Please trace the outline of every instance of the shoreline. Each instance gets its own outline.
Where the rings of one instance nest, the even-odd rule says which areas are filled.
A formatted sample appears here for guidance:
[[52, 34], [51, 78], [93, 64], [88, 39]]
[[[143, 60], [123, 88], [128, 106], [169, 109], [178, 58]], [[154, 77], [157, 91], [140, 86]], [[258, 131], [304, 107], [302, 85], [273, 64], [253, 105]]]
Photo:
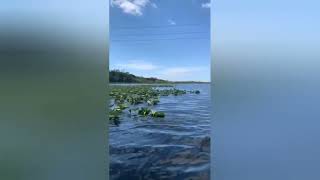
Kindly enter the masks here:
[[176, 82], [160, 83], [132, 83], [116, 82], [109, 82], [110, 85], [169, 85], [184, 84], [211, 84], [211, 82]]

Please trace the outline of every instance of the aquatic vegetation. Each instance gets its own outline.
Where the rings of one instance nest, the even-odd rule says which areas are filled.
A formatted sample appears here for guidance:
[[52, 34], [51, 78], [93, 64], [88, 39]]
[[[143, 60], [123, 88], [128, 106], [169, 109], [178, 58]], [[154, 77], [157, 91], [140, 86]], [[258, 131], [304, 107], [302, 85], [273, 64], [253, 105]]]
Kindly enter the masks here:
[[200, 91], [198, 90], [194, 90], [196, 91], [189, 91], [190, 93], [195, 94], [200, 94]]
[[161, 118], [165, 117], [165, 113], [163, 112], [152, 111], [151, 114], [152, 117], [161, 117]]
[[156, 105], [161, 101], [157, 98], [155, 98], [147, 100], [148, 105]]
[[122, 110], [126, 109], [127, 107], [128, 109], [128, 105], [124, 103], [120, 104], [115, 108]]
[[143, 107], [139, 109], [138, 114], [145, 117], [149, 115], [152, 117], [165, 117], [165, 113], [164, 112], [160, 112], [152, 110], [148, 108]]
[[150, 109], [142, 107], [138, 112], [139, 115], [145, 116], [150, 115], [148, 114], [152, 111]]
[[178, 96], [183, 95], [189, 93], [198, 94], [201, 92], [197, 90], [193, 91], [189, 91], [177, 89], [172, 85], [119, 85], [111, 86], [111, 90], [109, 94], [112, 99], [113, 104], [109, 106], [114, 108], [110, 110], [109, 117], [110, 122], [116, 124], [120, 122], [120, 117], [124, 110], [128, 109], [129, 115], [146, 117], [149, 116], [155, 118], [161, 118], [165, 117], [165, 112], [159, 112], [149, 109], [148, 106], [154, 106], [160, 104], [160, 96], [171, 96], [169, 95]]
[[161, 96], [165, 96], [174, 95], [176, 96], [185, 94], [187, 93], [186, 90], [181, 90], [177, 89], [173, 88], [175, 89], [170, 89], [160, 90], [159, 93]]
[[109, 121], [116, 125], [118, 125], [120, 122], [120, 115], [122, 111], [123, 110], [117, 109], [110, 109], [109, 112]]
[[122, 105], [118, 105], [116, 106], [112, 109], [111, 109], [110, 113], [111, 112], [115, 114], [117, 113], [118, 114], [122, 113], [122, 111], [126, 108]]

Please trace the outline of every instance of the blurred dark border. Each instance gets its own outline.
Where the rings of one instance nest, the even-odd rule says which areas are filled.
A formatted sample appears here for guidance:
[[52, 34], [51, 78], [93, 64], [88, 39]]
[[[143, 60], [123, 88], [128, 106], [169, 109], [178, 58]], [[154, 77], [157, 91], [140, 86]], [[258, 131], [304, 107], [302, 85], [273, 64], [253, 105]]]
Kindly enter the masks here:
[[107, 144], [108, 124], [106, 110], [108, 79], [108, 32], [109, 12], [108, 1], [47, 1], [18, 2], [5, 0], [2, 4], [0, 10], [0, 78], [1, 85], [0, 92], [0, 179], [7, 180], [52, 180], [63, 179], [69, 180], [108, 179], [108, 148]]
[[312, 0], [300, 1], [285, 0], [281, 1], [271, 0], [267, 1], [245, 0], [238, 1], [225, 0], [221, 1], [212, 1], [211, 32], [213, 36], [211, 40], [212, 47], [212, 89], [213, 111], [211, 165], [213, 180], [264, 180], [279, 179], [283, 180], [314, 179], [320, 179], [319, 169], [320, 159], [319, 127], [320, 77], [319, 49], [320, 25], [318, 21], [320, 16], [319, 1]]

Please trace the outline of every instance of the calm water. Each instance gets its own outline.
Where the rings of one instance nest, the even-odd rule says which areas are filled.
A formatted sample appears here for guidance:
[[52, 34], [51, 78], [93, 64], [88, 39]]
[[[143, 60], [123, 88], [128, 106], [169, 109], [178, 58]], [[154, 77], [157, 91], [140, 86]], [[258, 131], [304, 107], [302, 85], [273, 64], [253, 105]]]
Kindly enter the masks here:
[[163, 111], [167, 114], [165, 118], [158, 119], [146, 118], [139, 118], [133, 119], [125, 114], [121, 118], [121, 123], [118, 127], [112, 125], [109, 129], [110, 157], [110, 173], [111, 179], [124, 179], [128, 180], [143, 179], [175, 179], [173, 180], [186, 179], [194, 180], [201, 179], [206, 180], [210, 179], [210, 120], [210, 84], [180, 84], [175, 87], [184, 90], [200, 90], [200, 94], [187, 94], [179, 96], [164, 96], [160, 97], [160, 103], [152, 108], [159, 111]]

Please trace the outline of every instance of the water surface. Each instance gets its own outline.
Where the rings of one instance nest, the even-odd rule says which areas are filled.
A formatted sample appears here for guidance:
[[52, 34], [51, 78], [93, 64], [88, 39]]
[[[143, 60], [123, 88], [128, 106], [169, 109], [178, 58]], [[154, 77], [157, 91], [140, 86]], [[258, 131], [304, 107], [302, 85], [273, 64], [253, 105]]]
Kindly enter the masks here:
[[119, 126], [110, 125], [109, 132], [110, 160], [110, 175], [111, 179], [128, 179], [132, 180], [139, 179], [173, 179], [177, 180], [182, 179], [190, 179], [194, 180], [201, 179], [206, 180], [210, 178], [210, 88], [210, 84], [179, 84], [175, 87], [182, 90], [200, 90], [201, 94], [186, 94], [179, 96], [161, 96], [159, 104], [152, 107], [152, 109], [165, 112], [166, 118], [140, 118], [142, 117], [133, 118], [124, 113], [121, 117], [121, 122]]

